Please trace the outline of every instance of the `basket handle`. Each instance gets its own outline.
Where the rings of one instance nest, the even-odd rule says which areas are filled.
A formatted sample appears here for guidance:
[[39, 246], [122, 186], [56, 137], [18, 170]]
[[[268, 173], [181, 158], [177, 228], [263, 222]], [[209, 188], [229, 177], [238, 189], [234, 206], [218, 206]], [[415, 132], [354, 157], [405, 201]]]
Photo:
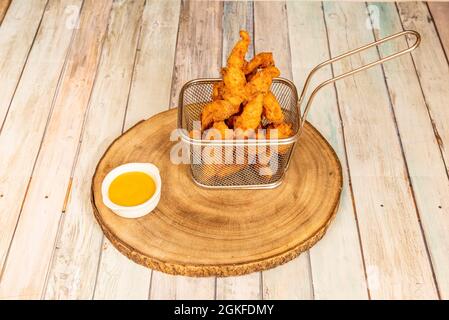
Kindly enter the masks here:
[[312, 92], [308, 100], [300, 120], [300, 132], [302, 131], [308, 112], [315, 96], [318, 91], [325, 86], [336, 81], [372, 67], [405, 54], [412, 51], [418, 47], [422, 38], [419, 33], [413, 30], [406, 30], [401, 32], [394, 34], [379, 40], [350, 51], [323, 62], [313, 68], [307, 77], [298, 102], [298, 109], [301, 114], [301, 107], [306, 93], [312, 77], [318, 70], [325, 66], [349, 56], [367, 49], [381, 44], [404, 35], [413, 35], [416, 39], [414, 44], [406, 49], [392, 54], [378, 60], [365, 65], [329, 79], [316, 86]]

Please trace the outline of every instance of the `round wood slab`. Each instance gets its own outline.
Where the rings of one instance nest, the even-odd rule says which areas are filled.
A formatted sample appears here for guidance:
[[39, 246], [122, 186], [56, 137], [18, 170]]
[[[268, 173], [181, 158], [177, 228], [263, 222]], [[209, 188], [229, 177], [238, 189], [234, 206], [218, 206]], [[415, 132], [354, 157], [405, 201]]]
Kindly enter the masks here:
[[[313, 126], [307, 123], [296, 148], [290, 167], [282, 184], [277, 188], [269, 190], [215, 190], [198, 187], [191, 179], [188, 165], [173, 165], [169, 158], [170, 150], [174, 143], [169, 140], [170, 133], [176, 126], [177, 110], [169, 110], [137, 124], [113, 142], [100, 161], [94, 175], [92, 185], [92, 200], [95, 216], [105, 234], [115, 247], [129, 258], [140, 264], [166, 273], [193, 276], [224, 276], [239, 275], [271, 268], [293, 259], [321, 239], [336, 213], [342, 188], [342, 172], [340, 163], [333, 149]], [[162, 179], [162, 196], [157, 208], [149, 215], [136, 219], [126, 219], [115, 214], [102, 203], [101, 184], [106, 174], [115, 167], [128, 162], [151, 162], [159, 167]]]

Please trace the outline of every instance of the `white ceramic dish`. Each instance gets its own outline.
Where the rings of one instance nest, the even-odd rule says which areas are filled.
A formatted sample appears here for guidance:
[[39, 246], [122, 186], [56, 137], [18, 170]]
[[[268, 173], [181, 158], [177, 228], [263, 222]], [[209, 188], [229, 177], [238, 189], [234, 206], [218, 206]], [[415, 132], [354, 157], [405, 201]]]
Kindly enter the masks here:
[[[157, 167], [150, 163], [128, 163], [116, 167], [107, 174], [102, 183], [102, 196], [104, 204], [115, 213], [120, 216], [127, 218], [139, 218], [153, 211], [156, 207], [160, 199], [161, 191], [161, 179], [159, 171]], [[109, 197], [109, 188], [113, 180], [120, 175], [127, 172], [136, 172], [136, 171], [145, 173], [151, 176], [155, 182], [156, 188], [154, 195], [149, 200], [142, 204], [135, 206], [120, 206], [112, 202]]]

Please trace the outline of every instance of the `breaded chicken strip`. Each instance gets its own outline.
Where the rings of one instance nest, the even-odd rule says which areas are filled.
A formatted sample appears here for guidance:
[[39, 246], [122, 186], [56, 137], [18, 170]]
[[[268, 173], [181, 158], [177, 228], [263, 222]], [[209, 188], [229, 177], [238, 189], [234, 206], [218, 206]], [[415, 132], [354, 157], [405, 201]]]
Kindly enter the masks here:
[[245, 88], [246, 84], [246, 80], [245, 76], [243, 72], [240, 68], [232, 67], [225, 67], [222, 71], [224, 87], [222, 93], [223, 99], [228, 101], [235, 106], [240, 104], [245, 101], [246, 97], [246, 92]]
[[[287, 138], [293, 135], [293, 131], [292, 126], [293, 125], [283, 122], [282, 123], [269, 125], [267, 129], [267, 139], [274, 138], [277, 132], [276, 140], [277, 139], [282, 139]], [[278, 131], [275, 133], [274, 129]]]
[[282, 123], [284, 120], [284, 115], [280, 105], [273, 93], [270, 92], [265, 95], [263, 105], [263, 113], [266, 119], [271, 123]]
[[250, 42], [250, 37], [249, 35], [246, 31], [242, 30], [239, 33], [239, 34], [241, 38], [236, 44], [233, 48], [227, 60], [227, 66], [230, 67], [234, 67], [238, 68], [242, 70], [245, 64], [245, 56], [248, 50], [248, 49]]
[[212, 124], [214, 122], [218, 121], [222, 121], [228, 118], [239, 111], [240, 104], [236, 106], [225, 100], [216, 100], [209, 103], [205, 106], [201, 115], [201, 122], [202, 130], [209, 128]]
[[272, 82], [273, 78], [280, 76], [280, 70], [273, 66], [263, 69], [255, 74], [251, 81], [247, 83], [246, 88], [247, 96], [252, 97], [259, 93], [267, 94], [269, 92]]
[[257, 54], [253, 59], [245, 64], [243, 70], [246, 76], [247, 75], [257, 71], [257, 69], [262, 68], [266, 68], [270, 66], [274, 66], [274, 62], [272, 53], [270, 52], [264, 52]]
[[264, 94], [260, 93], [251, 100], [245, 105], [242, 113], [236, 120], [234, 125], [236, 129], [248, 130], [248, 129], [252, 130], [256, 130], [259, 126], [261, 119], [263, 108]]
[[216, 123], [215, 121], [212, 127], [212, 128], [216, 130], [220, 133], [220, 139], [232, 139], [233, 137], [233, 135], [232, 130], [230, 130], [224, 121], [217, 121]]
[[[222, 91], [223, 100], [219, 100], [213, 101], [205, 106], [201, 116], [202, 128], [203, 130], [207, 128], [215, 121], [223, 121], [239, 111], [240, 104], [246, 99], [246, 79], [243, 70], [245, 59], [244, 59], [250, 43], [250, 38], [248, 33], [244, 30], [240, 31], [241, 40], [239, 40], [232, 50], [227, 61], [227, 67], [222, 70], [223, 78], [223, 87]], [[218, 83], [215, 91], [219, 97]]]
[[213, 102], [215, 100], [223, 100], [223, 95], [224, 85], [223, 81], [219, 81], [221, 82], [215, 82], [213, 85], [212, 98]]

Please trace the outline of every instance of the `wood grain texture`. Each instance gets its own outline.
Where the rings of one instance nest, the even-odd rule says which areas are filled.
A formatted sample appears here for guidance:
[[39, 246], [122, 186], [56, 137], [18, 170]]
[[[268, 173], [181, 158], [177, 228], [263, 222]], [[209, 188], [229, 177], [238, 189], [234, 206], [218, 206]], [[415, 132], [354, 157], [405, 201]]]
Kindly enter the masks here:
[[[416, 22], [411, 25], [409, 18], [403, 21], [407, 24], [406, 28], [414, 28], [423, 35], [422, 44], [413, 56], [419, 75], [418, 79], [411, 57], [406, 57], [386, 65], [385, 70], [401, 137], [420, 216], [441, 297], [445, 299], [449, 298], [449, 235], [449, 186], [447, 172], [440, 148], [447, 154], [444, 147], [448, 137], [448, 131], [439, 131], [449, 129], [444, 121], [449, 121], [447, 113], [447, 98], [437, 99], [440, 94], [447, 97], [449, 93], [449, 69], [446, 64], [446, 74], [439, 68], [444, 68], [444, 54], [441, 48], [437, 43], [437, 39], [431, 23], [426, 19], [427, 15], [426, 7], [421, 5], [413, 7], [401, 5], [402, 14], [413, 14]], [[401, 21], [392, 4], [382, 4], [383, 24], [383, 30], [388, 31], [402, 30]], [[387, 54], [396, 47], [383, 48], [382, 54]], [[441, 134], [440, 138], [435, 136], [433, 125], [438, 126], [435, 131]], [[403, 41], [401, 48], [406, 47]]]
[[[142, 20], [142, 29], [132, 81], [124, 126], [125, 130], [133, 126], [136, 122], [150, 117], [159, 112], [168, 108], [172, 75], [170, 71], [173, 65], [179, 19], [180, 0], [169, 1], [151, 0], [146, 2]], [[94, 298], [99, 299], [148, 299], [150, 286], [151, 270], [134, 263], [119, 252], [105, 239], [104, 241]], [[154, 83], [158, 85], [148, 85]]]
[[[41, 297], [56, 238], [61, 216], [61, 211], [69, 181], [77, 149], [87, 107], [94, 80], [108, 21], [112, 1], [100, 1], [88, 0], [84, 3], [79, 23], [59, 86], [54, 106], [33, 172], [33, 178], [28, 188], [27, 196], [24, 201], [19, 222], [16, 229], [8, 260], [2, 279], [2, 290], [14, 296], [19, 296], [39, 298]], [[29, 261], [30, 256], [40, 257]], [[42, 227], [36, 229], [37, 224]]]
[[[268, 51], [273, 53], [276, 66], [280, 69], [282, 77], [292, 79], [292, 71], [288, 24], [288, 19], [285, 2], [281, 1], [275, 2], [264, 2], [254, 2], [255, 48], [256, 52]], [[287, 272], [283, 272], [282, 270], [289, 267], [280, 268], [266, 273], [262, 276], [264, 297], [269, 297], [275, 299], [282, 297], [276, 294], [280, 293], [284, 296], [293, 296], [297, 297], [299, 293], [306, 294], [300, 298], [309, 299], [313, 297], [313, 293], [311, 281], [310, 261], [309, 260], [308, 253], [291, 262], [292, 268], [297, 270], [298, 275], [293, 281]], [[273, 285], [277, 283], [283, 283], [285, 286], [282, 291], [277, 291]], [[297, 287], [302, 287], [299, 291]]]
[[216, 300], [257, 300], [262, 299], [261, 282], [261, 272], [256, 272], [249, 274], [235, 277], [217, 278], [216, 289]]
[[153, 270], [150, 294], [150, 299], [155, 300], [211, 300], [215, 298], [215, 283], [214, 278], [196, 278], [170, 275], [157, 271]]
[[428, 6], [432, 17], [445, 51], [447, 58], [449, 55], [449, 2], [445, 1], [446, 2], [435, 2], [431, 1], [433, 2], [428, 2]]
[[[23, 0], [17, 0], [8, 9], [9, 13], [1, 25], [0, 32], [0, 128], [0, 132], [4, 120], [6, 116], [27, 59], [42, 18], [46, 6], [47, 0], [35, 0], [31, 1]], [[1, 3], [6, 3], [6, 0]]]
[[222, 28], [223, 2], [217, 1], [189, 1], [183, 0], [181, 5], [180, 20], [174, 67], [174, 72], [171, 92], [170, 107], [176, 107], [178, 103], [179, 94], [182, 87], [187, 81], [198, 78], [219, 77], [221, 68], [222, 46]]
[[[344, 186], [338, 215], [324, 239], [310, 250], [314, 295], [314, 299], [364, 299], [368, 298], [363, 262], [354, 210], [351, 197], [348, 174], [344, 174]], [[297, 85], [303, 84], [308, 74], [314, 66], [330, 58], [325, 25], [321, 2], [288, 2], [287, 6], [293, 73], [293, 79]], [[333, 147], [341, 160], [344, 173], [348, 173], [343, 135], [334, 86], [328, 86], [319, 93], [308, 115], [308, 120], [320, 131]], [[309, 94], [317, 84], [332, 77], [332, 70], [328, 68], [315, 75], [309, 90]]]
[[[346, 78], [336, 83], [340, 110], [345, 130], [345, 136], [349, 166], [354, 193], [354, 200], [357, 212], [361, 238], [366, 267], [368, 286], [372, 299], [437, 298], [437, 293], [434, 282], [413, 199], [394, 120], [391, 113], [389, 100], [381, 69], [374, 68], [351, 77]], [[373, 41], [372, 30], [359, 27], [367, 23], [367, 9], [364, 3], [347, 3], [325, 2], [324, 7], [331, 52], [334, 56]], [[335, 73], [340, 74], [356, 65], [364, 64], [377, 59], [377, 51], [373, 50], [333, 64]]]
[[[180, 12], [179, 26], [174, 64], [169, 108], [177, 107], [180, 89], [186, 82], [196, 78], [205, 77], [218, 77], [221, 69], [223, 27], [223, 2], [217, 1], [182, 1]], [[179, 277], [171, 276], [158, 272], [154, 272], [152, 278], [150, 299], [173, 299], [177, 297], [190, 297], [194, 299], [212, 299], [215, 294], [215, 282], [214, 278], [204, 279], [190, 279], [186, 277]]]
[[90, 194], [89, 190], [90, 180], [94, 171], [96, 162], [111, 140], [120, 134], [122, 129], [141, 23], [144, 0], [136, 1], [114, 1], [96, 79], [93, 90], [84, 130], [82, 136], [82, 142], [73, 176], [72, 190], [67, 209], [61, 224], [59, 237], [53, 257], [53, 262], [49, 273], [46, 293], [45, 297], [51, 299], [89, 299], [93, 297], [103, 236], [92, 216], [92, 210], [89, 202]]
[[254, 55], [254, 10], [252, 2], [234, 1], [224, 1], [223, 24], [223, 40], [222, 61], [222, 65], [225, 66], [227, 61], [228, 56], [236, 42], [240, 39], [239, 35], [239, 31], [243, 29], [249, 33], [251, 40], [246, 57], [246, 61], [252, 59]]
[[[39, 31], [11, 105], [9, 113], [0, 136], [0, 195], [0, 206], [5, 214], [0, 214], [0, 227], [2, 231], [0, 235], [0, 266], [4, 265], [7, 253], [20, 213], [22, 203], [46, 127], [47, 121], [53, 105], [53, 100], [60, 78], [61, 73], [72, 36], [72, 30], [66, 30], [64, 11], [67, 5], [80, 6], [81, 0], [66, 0], [62, 1], [51, 1], [48, 5]], [[8, 295], [7, 291], [2, 293]]]
[[4, 18], [10, 5], [11, 1], [12, 0], [0, 0], [0, 25], [1, 25]]
[[[340, 196], [342, 177], [340, 163], [333, 150], [314, 128], [308, 124], [299, 140], [290, 168], [281, 186], [271, 190], [215, 190], [200, 188], [191, 179], [189, 166], [174, 164], [169, 157], [174, 144], [169, 137], [176, 127], [177, 111], [173, 110], [157, 115], [135, 126], [126, 132], [111, 145], [98, 164], [92, 183], [94, 214], [109, 240], [122, 252], [138, 263], [167, 273], [194, 276], [221, 276], [240, 275], [275, 267], [290, 260], [320, 240], [335, 215]], [[153, 213], [138, 219], [125, 219], [115, 214], [104, 205], [101, 194], [101, 185], [104, 178], [111, 169], [127, 162], [143, 162], [154, 163], [160, 169], [162, 181], [161, 200]], [[238, 215], [231, 214], [238, 211]]]
[[151, 270], [133, 262], [116, 250], [108, 240], [104, 238], [102, 248], [101, 259], [94, 294], [94, 299], [99, 300], [115, 300], [119, 299], [130, 300], [148, 300], [151, 275]]
[[165, 111], [169, 105], [171, 85], [173, 74], [173, 65], [175, 57], [176, 43], [178, 31], [181, 0], [175, 0], [161, 1], [159, 0], [148, 0], [146, 4], [143, 16], [141, 41], [139, 47], [136, 59], [136, 65], [133, 77], [126, 117], [125, 130], [142, 119], [146, 119], [159, 112]]
[[449, 94], [449, 66], [445, 57], [444, 52], [436, 32], [427, 8], [424, 3], [398, 3], [398, 9], [404, 29], [413, 29], [419, 32], [423, 38], [419, 49], [412, 53], [413, 58], [420, 82], [433, 124], [436, 137], [441, 149], [447, 168], [449, 163], [449, 149], [445, 147], [449, 144], [449, 114], [447, 111], [447, 97]]
[[314, 298], [314, 294], [313, 285], [310, 272], [310, 261], [307, 252], [295, 259], [283, 265], [281, 265], [276, 268], [262, 272], [262, 281], [263, 287], [262, 298], [265, 300], [309, 300]]

